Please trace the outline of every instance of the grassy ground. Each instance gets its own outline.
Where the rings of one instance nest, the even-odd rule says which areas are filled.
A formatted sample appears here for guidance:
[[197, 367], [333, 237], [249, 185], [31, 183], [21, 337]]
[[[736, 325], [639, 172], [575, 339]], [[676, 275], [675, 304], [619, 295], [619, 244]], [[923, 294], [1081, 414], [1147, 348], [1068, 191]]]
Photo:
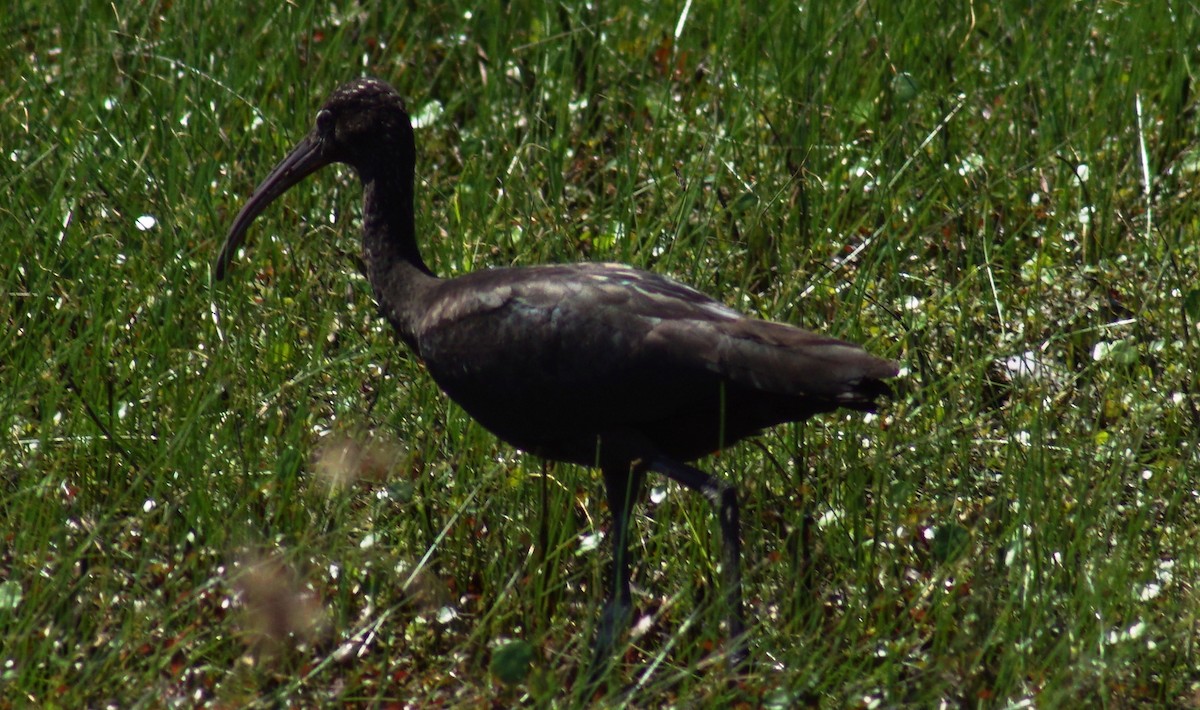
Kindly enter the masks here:
[[598, 700], [640, 706], [1200, 705], [1197, 583], [1200, 579], [1199, 388], [1200, 135], [1194, 91], [1200, 16], [1191, 5], [1146, 3], [750, 3], [663, 3], [655, 9], [569, 2], [534, 10], [489, 0], [424, 11], [374, 1], [312, 12], [288, 3], [252, 10], [221, 2], [43, 4], [19, 0], [3, 22], [0, 257], [0, 706], [428, 704], [582, 704], [574, 679], [587, 662], [603, 577], [607, 515], [595, 472], [541, 464], [500, 444], [444, 398], [380, 320], [355, 263], [359, 189], [345, 171], [324, 171], [263, 215], [229, 281], [212, 287], [209, 268], [237, 206], [299, 135], [331, 88], [365, 72], [392, 81], [420, 117], [418, 221], [428, 262], [443, 276], [504, 264], [614, 259], [674, 275], [748, 312], [852, 338], [905, 363], [903, 391], [878, 417], [838, 416], [782, 428], [700, 464], [738, 483], [742, 493], [753, 672], [736, 684], [711, 657], [723, 642], [714, 523], [705, 503], [657, 480], [640, 514], [636, 606], [647, 616]]

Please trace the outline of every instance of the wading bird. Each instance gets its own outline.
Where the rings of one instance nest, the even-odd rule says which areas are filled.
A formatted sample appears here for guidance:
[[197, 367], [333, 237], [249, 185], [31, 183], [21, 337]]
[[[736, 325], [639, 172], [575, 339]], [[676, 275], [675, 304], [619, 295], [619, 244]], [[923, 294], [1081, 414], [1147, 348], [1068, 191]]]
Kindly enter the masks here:
[[612, 518], [611, 588], [595, 641], [593, 670], [604, 667], [632, 612], [627, 534], [631, 509], [649, 470], [703, 494], [717, 510], [722, 546], [721, 565], [733, 664], [745, 659], [740, 564], [739, 512], [736, 492], [728, 483], [686, 463], [775, 425], [843, 408], [872, 412], [877, 399], [891, 394], [884, 380], [898, 375], [897, 363], [868, 354], [861, 347], [783, 324], [750, 318], [670, 278], [613, 263], [588, 263], [488, 269], [445, 280], [435, 276], [419, 255], [414, 223], [414, 135], [403, 99], [385, 82], [365, 78], [339, 87], [317, 113], [313, 130], [265, 177], [236, 217], [215, 265], [214, 277], [221, 280], [254, 219], [281, 194], [321, 167], [341, 162], [354, 168], [363, 186], [362, 246], [365, 270], [380, 310], [450, 398], [500, 439], [542, 458], [601, 468]]

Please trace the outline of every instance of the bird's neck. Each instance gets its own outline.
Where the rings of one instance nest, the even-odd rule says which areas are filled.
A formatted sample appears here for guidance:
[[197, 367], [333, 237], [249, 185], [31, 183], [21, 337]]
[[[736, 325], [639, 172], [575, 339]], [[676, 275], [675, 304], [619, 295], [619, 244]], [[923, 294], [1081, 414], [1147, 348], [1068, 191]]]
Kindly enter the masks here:
[[421, 257], [416, 242], [411, 176], [407, 181], [364, 177], [363, 234], [363, 254], [367, 275], [382, 312], [409, 345], [416, 348], [416, 323], [425, 295], [438, 281]]

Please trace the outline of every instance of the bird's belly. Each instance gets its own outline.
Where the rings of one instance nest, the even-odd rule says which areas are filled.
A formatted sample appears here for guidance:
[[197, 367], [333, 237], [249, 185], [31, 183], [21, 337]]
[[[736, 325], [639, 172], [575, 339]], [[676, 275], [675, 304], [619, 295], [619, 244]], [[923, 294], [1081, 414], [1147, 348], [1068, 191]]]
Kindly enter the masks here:
[[434, 372], [435, 380], [458, 405], [496, 436], [519, 449], [552, 459], [587, 465], [596, 463], [608, 438], [619, 436], [638, 440], [678, 460], [689, 461], [714, 452], [781, 421], [807, 418], [812, 412], [802, 411], [792, 399], [768, 399], [760, 394], [727, 388], [718, 378], [673, 377], [663, 372], [651, 378], [637, 373], [624, 373], [622, 377], [561, 380], [544, 377], [487, 378], [482, 380], [440, 377]]
[[545, 377], [521, 377], [510, 372], [509, 376], [480, 380], [440, 377], [434, 372], [434, 378], [450, 398], [487, 429], [506, 442], [520, 449], [550, 458], [585, 464], [594, 463], [596, 443], [600, 434], [617, 428], [635, 426], [647, 413], [639, 411], [637, 399], [624, 392], [621, 386], [605, 388], [578, 381], [567, 382]]

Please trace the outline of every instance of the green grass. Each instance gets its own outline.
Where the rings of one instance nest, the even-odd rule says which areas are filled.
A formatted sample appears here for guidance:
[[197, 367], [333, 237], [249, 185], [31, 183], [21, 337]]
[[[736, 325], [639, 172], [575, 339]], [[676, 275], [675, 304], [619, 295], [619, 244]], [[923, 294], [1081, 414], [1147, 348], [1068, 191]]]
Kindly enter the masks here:
[[[574, 679], [586, 666], [605, 574], [607, 513], [594, 471], [542, 464], [499, 443], [443, 397], [378, 316], [356, 264], [359, 189], [346, 170], [325, 170], [260, 217], [228, 282], [211, 286], [209, 268], [238, 205], [299, 136], [330, 89], [364, 72], [390, 80], [420, 117], [418, 221], [428, 262], [443, 276], [502, 265], [615, 259], [676, 276], [748, 312], [845, 336], [906, 364], [900, 397], [876, 417], [835, 415], [778, 430], [700, 463], [741, 489], [753, 672], [736, 685], [710, 656], [723, 642], [714, 520], [705, 502], [657, 479], [638, 519], [637, 609], [652, 619], [621, 659], [600, 702], [641, 706], [1200, 706], [1197, 585], [1200, 581], [1200, 352], [1200, 133], [1195, 94], [1200, 18], [1194, 5], [1143, 3], [773, 3], [634, 6], [570, 3], [535, 9], [497, 3], [359, 4], [334, 12], [283, 4], [261, 13], [227, 3], [17, 4], [5, 15], [0, 121], [0, 281], [0, 707], [382, 704], [581, 705]], [[533, 647], [530, 672], [508, 686], [489, 671], [496, 650], [512, 639]], [[344, 488], [326, 483], [341, 445], [367, 448], [366, 478]]]

